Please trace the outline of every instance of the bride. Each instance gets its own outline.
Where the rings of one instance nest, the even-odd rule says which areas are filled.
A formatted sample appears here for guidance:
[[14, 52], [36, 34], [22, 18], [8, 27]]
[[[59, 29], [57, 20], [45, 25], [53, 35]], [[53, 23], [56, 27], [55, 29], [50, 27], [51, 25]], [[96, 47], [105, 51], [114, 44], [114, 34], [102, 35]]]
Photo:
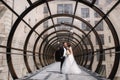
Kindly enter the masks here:
[[67, 57], [66, 57], [62, 67], [62, 73], [67, 74], [80, 74], [81, 72], [81, 70], [77, 64], [74, 58], [72, 48], [70, 44], [68, 42], [67, 45], [68, 46], [66, 52]]

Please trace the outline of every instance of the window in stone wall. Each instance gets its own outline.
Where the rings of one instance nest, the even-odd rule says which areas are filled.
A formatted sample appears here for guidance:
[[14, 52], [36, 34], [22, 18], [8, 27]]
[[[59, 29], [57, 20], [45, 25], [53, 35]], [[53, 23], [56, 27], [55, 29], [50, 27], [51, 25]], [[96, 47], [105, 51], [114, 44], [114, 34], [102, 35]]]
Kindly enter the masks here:
[[[95, 50], [99, 52], [96, 52], [96, 56], [98, 62], [99, 61], [101, 53], [100, 55], [100, 53], [99, 49], [97, 49]], [[103, 51], [102, 56], [103, 54], [103, 59], [101, 60], [105, 61], [105, 53]]]
[[109, 42], [110, 44], [111, 42], [111, 36], [108, 36]]
[[[100, 42], [101, 40], [102, 45], [104, 45], [104, 34], [99, 34]], [[96, 45], [98, 45], [98, 39], [96, 37]]]
[[[95, 10], [94, 15], [95, 18], [100, 18], [100, 16]], [[99, 9], [102, 10], [101, 6]]]
[[115, 0], [106, 0], [106, 3], [109, 4], [113, 1]]
[[89, 8], [81, 8], [81, 17], [84, 18], [89, 18], [90, 16], [90, 12]]
[[[57, 18], [57, 23], [60, 24], [62, 23], [71, 24], [72, 20], [72, 18]], [[61, 27], [57, 27], [57, 30], [71, 30], [71, 27], [63, 25], [59, 26]]]
[[44, 29], [48, 28], [48, 21], [46, 21], [43, 23]]
[[48, 13], [48, 10], [47, 6], [44, 6], [44, 11], [43, 9], [44, 13]]
[[61, 14], [62, 13], [68, 14], [72, 14], [73, 8], [72, 4], [58, 4], [57, 7], [57, 13]]
[[112, 56], [112, 50], [109, 50], [110, 56], [111, 58]]
[[90, 48], [88, 51], [88, 60], [91, 61], [92, 55], [92, 50]]
[[27, 33], [27, 27], [28, 26], [24, 25], [24, 33]]
[[[104, 30], [103, 27], [103, 21], [99, 23], [95, 29], [97, 30], [95, 31], [103, 31]], [[99, 21], [95, 21], [95, 26], [98, 22]]]
[[99, 1], [101, 0], [96, 0], [95, 4], [98, 5], [99, 5]]
[[85, 44], [86, 45], [90, 45], [90, 43], [88, 39], [89, 38], [90, 40], [91, 38], [90, 34], [88, 37], [88, 38], [84, 36], [83, 34], [82, 37], [84, 40], [83, 40]]
[[94, 14], [95, 18], [100, 18], [100, 16], [95, 10]]
[[100, 67], [100, 72], [101, 70], [100, 74], [104, 77], [106, 77], [106, 65], [102, 64]]
[[[90, 31], [90, 29], [86, 24], [82, 22], [81, 27], [82, 25], [82, 30], [86, 31]], [[90, 21], [86, 21], [89, 23], [90, 23]]]
[[31, 23], [31, 19], [29, 17], [28, 22], [30, 25]]

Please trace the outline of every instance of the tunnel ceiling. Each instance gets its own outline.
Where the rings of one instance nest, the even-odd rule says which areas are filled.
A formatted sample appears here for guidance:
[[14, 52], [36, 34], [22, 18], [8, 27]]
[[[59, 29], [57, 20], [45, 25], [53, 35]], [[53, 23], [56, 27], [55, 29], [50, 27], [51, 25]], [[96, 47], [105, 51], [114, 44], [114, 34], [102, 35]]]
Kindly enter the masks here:
[[[92, 70], [92, 68], [94, 60], [94, 56], [96, 52], [99, 52], [100, 54], [100, 58], [96, 67], [95, 72], [100, 73], [100, 67], [102, 64], [103, 55], [104, 51], [111, 49], [115, 50], [117, 52], [120, 50], [119, 45], [119, 40], [118, 35], [112, 22], [108, 17], [109, 14], [119, 5], [120, 1], [118, 0], [114, 1], [114, 5], [112, 5], [110, 9], [106, 12], [101, 10], [96, 4], [96, 1], [98, 0], [64, 0], [66, 1], [70, 1], [74, 3], [75, 5], [72, 13], [53, 13], [52, 9], [50, 6], [50, 4], [56, 2], [60, 0], [38, 0], [34, 1], [30, 0], [26, 0], [24, 1], [30, 5], [20, 14], [17, 13], [13, 8], [9, 6], [5, 0], [1, 0], [1, 4], [2, 4], [12, 12], [17, 18], [13, 25], [8, 37], [6, 48], [6, 52], [11, 54], [7, 54], [6, 53], [8, 66], [11, 74], [14, 79], [18, 79], [19, 78], [17, 74], [16, 75], [16, 70], [14, 69], [14, 65], [12, 60], [12, 50], [22, 51], [23, 53], [25, 65], [29, 73], [33, 73], [32, 72], [28, 59], [27, 54], [28, 56], [30, 52], [31, 53], [33, 54], [33, 58], [36, 69], [40, 69], [39, 65], [37, 63], [37, 59], [39, 59], [39, 62], [43, 67], [50, 64], [51, 62], [48, 60], [54, 56], [50, 53], [54, 53], [54, 52], [61, 43], [67, 41], [65, 42], [70, 42], [72, 46], [76, 57], [75, 57], [77, 61], [80, 65], [85, 67], [88, 63], [89, 54], [90, 55], [91, 55], [89, 64], [87, 68], [91, 70]], [[113, 47], [109, 48], [106, 49], [102, 44], [102, 41], [99, 36], [99, 32], [96, 30], [97, 26], [103, 21], [107, 26], [107, 28], [111, 31], [109, 31], [113, 38], [114, 43]], [[31, 26], [25, 19], [26, 16], [33, 11], [34, 12], [33, 10], [39, 6], [43, 6], [41, 5], [45, 4], [47, 8], [48, 12], [48, 16], [47, 16], [44, 18], [37, 21], [35, 25]], [[93, 25], [87, 21], [87, 20], [76, 14], [79, 6], [81, 4], [88, 7], [97, 13], [100, 17], [99, 21], [94, 25]], [[20, 24], [22, 21], [29, 29], [29, 31], [26, 38], [23, 40], [25, 41], [24, 44], [23, 49], [15, 48], [15, 46], [12, 46], [12, 45], [14, 38], [15, 33], [17, 33], [17, 29], [21, 27]], [[113, 79], [118, 69], [120, 54], [115, 54], [114, 63], [112, 64], [114, 64], [108, 77], [109, 79]], [[34, 43], [33, 50], [28, 50], [28, 46], [31, 38], [34, 33], [35, 35], [36, 33], [37, 37]], [[95, 50], [93, 41], [91, 40], [89, 36], [91, 34], [92, 34], [97, 38], [98, 46], [98, 51]], [[49, 21], [53, 24], [48, 26], [45, 30], [41, 31], [37, 30], [39, 29], [41, 24], [42, 24], [47, 21]], [[71, 20], [70, 23], [65, 23], [64, 21], [60, 23], [56, 23], [55, 20], [57, 18], [65, 18], [65, 17], [69, 18]], [[85, 31], [79, 28], [80, 27], [75, 24], [77, 21], [85, 24], [89, 30], [88, 32]], [[59, 28], [64, 25], [65, 29], [57, 30], [57, 28]], [[37, 51], [35, 50], [39, 45], [39, 50]], [[42, 38], [42, 42], [39, 44], [39, 42]], [[88, 46], [86, 42], [86, 40], [89, 44], [89, 48]], [[49, 33], [49, 34], [46, 33], [50, 32]]]

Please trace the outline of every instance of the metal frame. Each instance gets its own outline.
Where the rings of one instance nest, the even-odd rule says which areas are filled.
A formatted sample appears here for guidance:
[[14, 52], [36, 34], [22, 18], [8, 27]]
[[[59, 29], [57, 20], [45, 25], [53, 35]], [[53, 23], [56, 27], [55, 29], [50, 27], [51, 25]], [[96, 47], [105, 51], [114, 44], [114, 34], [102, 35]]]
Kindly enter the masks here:
[[[97, 1], [95, 0], [93, 0], [92, 3], [90, 3], [84, 0], [73, 0], [71, 1], [76, 1], [76, 5], [74, 6], [76, 6], [74, 10], [74, 15], [66, 14], [62, 14], [52, 15], [48, 4], [49, 1], [55, 1], [53, 0], [41, 0], [37, 1], [34, 3], [31, 2], [31, 0], [27, 0], [27, 1], [30, 5], [30, 7], [29, 7], [20, 15], [19, 15], [10, 7], [6, 3], [4, 0], [1, 0], [2, 3], [18, 17], [18, 18], [14, 24], [9, 35], [8, 39], [7, 46], [4, 47], [6, 47], [6, 51], [7, 53], [11, 53], [11, 48], [12, 50], [11, 43], [12, 45], [13, 36], [15, 32], [16, 29], [21, 21], [22, 21], [31, 29], [30, 33], [28, 37], [30, 38], [31, 34], [34, 32], [39, 36], [41, 35], [35, 31], [35, 28], [40, 24], [35, 24], [37, 25], [33, 28], [24, 20], [23, 19], [26, 15], [28, 13], [33, 9], [38, 6], [44, 3], [46, 3], [49, 10], [50, 16], [45, 19], [42, 21], [41, 22], [41, 23], [48, 19], [51, 19], [53, 23], [54, 28], [55, 27], [54, 20], [53, 22], [53, 17], [62, 16], [66, 16], [73, 17], [72, 23], [73, 25], [74, 18], [78, 18], [75, 15], [76, 10], [78, 3], [78, 2], [86, 5], [89, 7], [90, 7], [98, 13], [102, 18], [97, 24], [93, 27], [92, 28], [87, 34], [85, 37], [89, 38], [88, 37], [88, 36], [92, 31], [93, 31], [96, 36], [97, 32], [94, 31], [95, 27], [103, 20], [105, 20], [105, 21], [107, 24], [113, 36], [114, 41], [115, 45], [115, 49], [117, 53], [118, 52], [120, 51], [119, 43], [119, 39], [117, 33], [114, 28], [114, 27], [111, 22], [107, 17], [107, 16], [120, 2], [119, 0], [116, 3], [109, 11], [105, 14], [93, 4]], [[108, 78], [111, 79], [113, 79], [114, 78], [118, 68], [120, 56], [120, 54], [115, 54], [115, 57], [113, 69], [112, 69], [110, 74]], [[13, 78], [14, 79], [18, 79], [18, 77], [14, 69], [12, 62], [11, 54], [6, 54], [7, 58], [7, 61], [8, 67]], [[27, 52], [26, 54], [27, 50], [27, 40], [30, 41], [28, 40], [30, 39], [26, 39], [25, 45], [23, 50], [20, 50], [24, 52], [24, 59], [26, 67], [28, 71], [29, 72], [31, 73], [32, 72], [29, 66], [27, 59]], [[102, 54], [100, 57], [99, 63], [96, 70], [94, 71], [99, 73], [100, 67], [102, 63]], [[99, 40], [98, 34], [96, 37], [98, 38], [99, 46], [101, 54], [103, 53], [103, 50], [100, 39]], [[36, 41], [35, 44], [33, 51], [33, 55], [35, 55], [36, 52], [35, 51], [37, 43]], [[39, 68], [36, 63], [35, 56], [33, 56], [34, 61], [37, 69], [39, 69]], [[80, 45], [76, 45], [77, 48]], [[87, 21], [86, 24], [89, 24]], [[83, 37], [83, 39], [81, 41], [85, 39]], [[15, 49], [18, 50], [20, 49]], [[40, 54], [39, 56], [41, 56]], [[91, 65], [92, 67], [92, 64]]]
[[[43, 43], [45, 42], [48, 37], [52, 35], [57, 33], [58, 32], [67, 32], [65, 31], [70, 32], [66, 30], [58, 30], [60, 31], [53, 32], [48, 35], [43, 41], [40, 46], [39, 52], [39, 54], [42, 48]], [[40, 57], [40, 56], [39, 55], [39, 57]]]
[[[76, 28], [77, 29], [85, 35], [85, 33], [80, 29], [72, 25], [72, 27]], [[89, 40], [93, 51], [93, 46], [89, 38]], [[71, 26], [71, 25], [68, 24], [64, 24], [64, 25], [66, 25], [66, 26]], [[48, 29], [46, 29], [47, 30], [51, 29], [52, 27], [49, 27]], [[56, 24], [55, 26], [61, 25], [60, 24]], [[38, 41], [38, 38], [37, 41]], [[93, 60], [93, 59], [90, 59]], [[63, 25], [63, 24], [62, 24]], [[45, 31], [44, 31], [45, 32]], [[43, 34], [43, 33], [42, 34]], [[39, 37], [38, 37], [39, 38]], [[44, 40], [45, 41], [45, 40]], [[42, 44], [41, 45], [42, 45]], [[92, 62], [91, 63], [92, 63]], [[91, 67], [91, 66], [90, 67]]]
[[[48, 42], [49, 44], [48, 45], [50, 45], [50, 46], [53, 45], [51, 43], [53, 43], [53, 41], [52, 40], [55, 39], [57, 37], [55, 36], [50, 39], [50, 38]], [[47, 51], [47, 49], [46, 48], [47, 48], [47, 42], [45, 46], [43, 46], [44, 48], [43, 48], [44, 50], [43, 50], [43, 53], [47, 53], [45, 51]], [[80, 41], [73, 37], [73, 39], [74, 39], [78, 42]], [[66, 38], [67, 41], [68, 36], [66, 35], [67, 37], [64, 36], [64, 38]], [[73, 40], [69, 39], [75, 43]], [[52, 42], [49, 42], [49, 41], [52, 41]], [[63, 35], [60, 35], [63, 36]], [[57, 42], [58, 40], [56, 42]], [[81, 47], [83, 47], [81, 46]], [[56, 44], [57, 44], [57, 43]], [[76, 43], [77, 44], [77, 43]], [[46, 48], [45, 47], [46, 47]]]
[[[56, 39], [48, 45], [47, 44], [45, 49], [44, 47], [43, 53], [44, 53], [43, 57], [45, 64], [45, 65], [49, 65], [48, 64], [47, 58], [50, 56], [46, 56], [52, 54], [53, 52], [53, 55], [55, 51], [54, 50], [51, 54], [50, 50], [51, 52], [51, 45], [55, 47], [55, 48], [59, 45], [57, 44], [56, 44], [58, 40]], [[75, 45], [75, 41], [74, 41], [70, 39], [72, 45]], [[68, 39], [67, 37], [66, 40]], [[45, 56], [44, 57], [44, 55], [45, 55]]]

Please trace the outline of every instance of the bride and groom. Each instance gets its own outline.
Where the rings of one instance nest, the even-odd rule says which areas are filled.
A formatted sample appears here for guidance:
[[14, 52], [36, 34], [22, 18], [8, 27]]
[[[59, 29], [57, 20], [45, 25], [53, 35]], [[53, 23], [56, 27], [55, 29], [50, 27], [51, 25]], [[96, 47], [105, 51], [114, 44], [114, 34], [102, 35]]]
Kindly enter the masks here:
[[60, 73], [67, 74], [80, 74], [81, 72], [81, 70], [77, 64], [74, 58], [72, 48], [70, 44], [71, 43], [64, 42], [63, 45], [64, 46], [59, 49], [60, 59], [61, 64], [60, 67]]

